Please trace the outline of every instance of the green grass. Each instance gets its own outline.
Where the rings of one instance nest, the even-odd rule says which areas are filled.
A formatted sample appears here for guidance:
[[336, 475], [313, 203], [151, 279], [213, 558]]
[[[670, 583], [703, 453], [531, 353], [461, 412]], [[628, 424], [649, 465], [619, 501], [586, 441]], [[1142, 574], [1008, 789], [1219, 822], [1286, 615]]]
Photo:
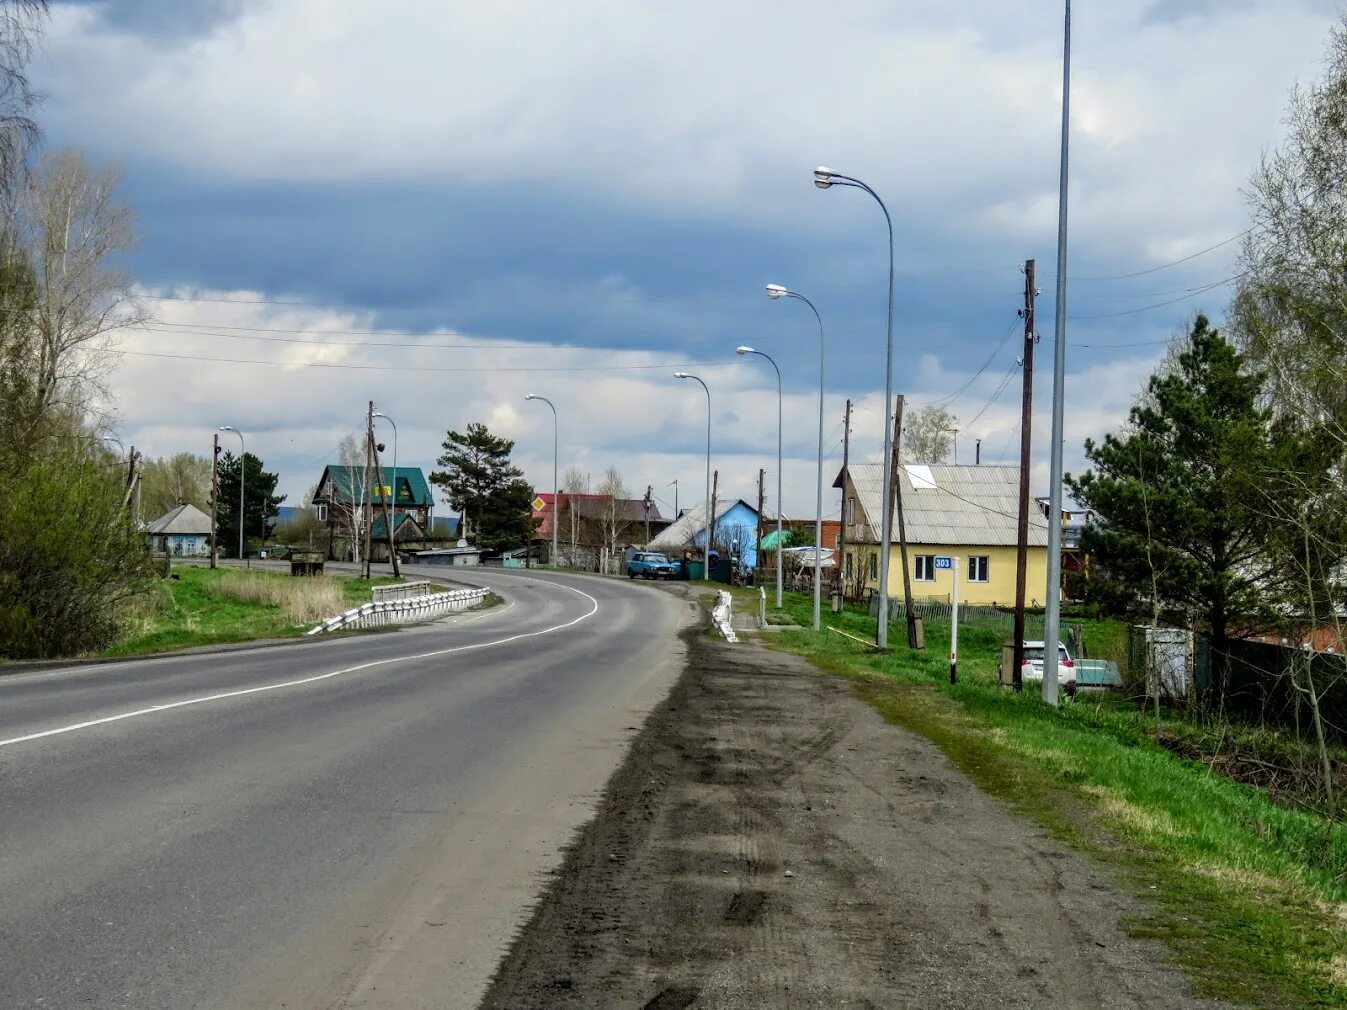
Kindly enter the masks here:
[[[948, 624], [927, 622], [925, 653], [910, 653], [900, 626], [890, 640], [898, 647], [882, 656], [836, 634], [810, 632], [810, 599], [793, 593], [780, 614], [806, 626], [806, 630], [776, 632], [765, 641], [804, 655], [828, 670], [856, 678], [856, 691], [891, 721], [930, 738], [985, 790], [1005, 798], [1069, 843], [1121, 868], [1121, 879], [1146, 900], [1148, 913], [1127, 923], [1134, 935], [1162, 939], [1201, 992], [1259, 1007], [1326, 1007], [1347, 1005], [1347, 831], [1311, 810], [1277, 803], [1263, 791], [1234, 781], [1155, 743], [1156, 722], [1134, 703], [1108, 696], [1086, 695], [1052, 710], [1032, 690], [1016, 695], [997, 686], [1001, 631], [960, 628], [960, 684], [948, 685]], [[1115, 622], [1086, 622], [1085, 639], [1092, 655], [1105, 655], [1118, 634]], [[875, 623], [858, 611], [825, 615], [824, 623], [872, 640]], [[1199, 732], [1168, 712], [1161, 727], [1175, 734]]]
[[[173, 569], [178, 578], [157, 583], [149, 597], [130, 613], [124, 635], [102, 655], [112, 657], [149, 654], [201, 646], [300, 636], [317, 622], [310, 619], [296, 620], [284, 605], [240, 599], [224, 590], [223, 583], [241, 576], [237, 569], [183, 566]], [[368, 580], [325, 575], [322, 579], [337, 584], [336, 609], [331, 615], [370, 600], [370, 587], [400, 581], [389, 576]], [[246, 577], [259, 582], [273, 582], [278, 590], [310, 588], [311, 579], [294, 579], [283, 573], [253, 570]]]

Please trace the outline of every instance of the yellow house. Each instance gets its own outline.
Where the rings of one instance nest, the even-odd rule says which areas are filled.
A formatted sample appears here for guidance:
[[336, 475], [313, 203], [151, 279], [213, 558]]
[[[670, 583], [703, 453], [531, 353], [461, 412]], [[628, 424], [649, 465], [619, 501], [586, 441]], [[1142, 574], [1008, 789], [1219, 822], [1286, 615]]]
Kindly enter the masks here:
[[[912, 597], [918, 601], [950, 602], [953, 570], [936, 566], [938, 557], [956, 558], [960, 604], [1013, 606], [1015, 599], [1019, 467], [1013, 466], [906, 464], [899, 470]], [[851, 464], [839, 474], [833, 486], [842, 489], [843, 533], [845, 537], [843, 572], [849, 596], [865, 595], [878, 589], [882, 484], [882, 464]], [[1043, 604], [1046, 598], [1048, 530], [1044, 514], [1030, 499], [1025, 601], [1031, 606]], [[903, 599], [903, 570], [900, 553], [898, 519], [894, 515], [889, 580], [890, 598]]]

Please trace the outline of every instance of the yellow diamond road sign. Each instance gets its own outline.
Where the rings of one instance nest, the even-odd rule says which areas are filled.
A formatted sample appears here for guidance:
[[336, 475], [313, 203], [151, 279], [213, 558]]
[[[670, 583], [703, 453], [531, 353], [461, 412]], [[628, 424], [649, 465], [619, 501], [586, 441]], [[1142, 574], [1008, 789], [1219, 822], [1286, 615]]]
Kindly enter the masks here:
[[542, 498], [538, 496], [531, 502], [532, 508], [536, 511], [542, 511], [546, 504]]

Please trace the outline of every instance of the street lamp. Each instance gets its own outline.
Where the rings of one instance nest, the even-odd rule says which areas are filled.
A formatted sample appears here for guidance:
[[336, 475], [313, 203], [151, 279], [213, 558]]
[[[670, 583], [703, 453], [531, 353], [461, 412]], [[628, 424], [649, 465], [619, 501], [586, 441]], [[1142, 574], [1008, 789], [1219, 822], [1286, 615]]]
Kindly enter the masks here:
[[768, 360], [776, 371], [778, 391], [778, 442], [776, 546], [776, 608], [781, 610], [783, 587], [782, 550], [783, 546], [782, 519], [782, 390], [780, 370], [775, 361], [770, 355], [748, 346], [738, 346], [735, 352], [740, 355], [756, 354]]
[[524, 399], [529, 400], [538, 400], [547, 404], [552, 410], [554, 417], [554, 492], [552, 520], [552, 548], [550, 562], [553, 566], [557, 566], [558, 546], [559, 504], [559, 481], [558, 477], [559, 443], [559, 425], [555, 405], [547, 398], [530, 392]]
[[891, 427], [888, 422], [888, 412], [892, 397], [894, 275], [894, 244], [892, 220], [885, 204], [875, 191], [861, 180], [838, 173], [829, 168], [820, 166], [813, 173], [814, 185], [820, 189], [828, 189], [835, 185], [864, 189], [878, 203], [885, 216], [889, 235], [889, 274], [885, 380], [884, 457], [882, 479], [882, 548], [880, 560], [880, 589], [876, 643], [879, 648], [887, 648], [889, 612], [889, 574], [892, 533], [892, 511], [893, 447]]
[[232, 426], [220, 426], [218, 430], [223, 431], [233, 431], [240, 439], [241, 446], [240, 467], [240, 501], [239, 524], [239, 537], [238, 556], [239, 560], [244, 560], [244, 492], [246, 452], [246, 447], [243, 434], [236, 428]]
[[813, 630], [818, 631], [821, 627], [821, 577], [823, 460], [825, 336], [821, 317], [813, 303], [803, 295], [776, 284], [768, 284], [765, 289], [770, 299], [793, 298], [809, 306], [819, 324], [819, 394], [816, 490], [816, 516], [814, 572]]
[[711, 482], [711, 436], [712, 418], [711, 395], [706, 384], [700, 377], [679, 370], [674, 376], [681, 379], [692, 379], [701, 384], [706, 394], [707, 402], [707, 441], [706, 474], [704, 515], [706, 526], [707, 540], [704, 555], [704, 575], [709, 578], [709, 556], [711, 549], [711, 531], [712, 527], [710, 486]]
[[398, 429], [393, 419], [383, 412], [373, 412], [371, 417], [384, 419], [392, 426], [394, 433], [394, 450], [393, 471], [391, 485], [391, 501], [389, 523], [390, 537], [395, 535], [397, 527], [396, 513], [398, 466]]

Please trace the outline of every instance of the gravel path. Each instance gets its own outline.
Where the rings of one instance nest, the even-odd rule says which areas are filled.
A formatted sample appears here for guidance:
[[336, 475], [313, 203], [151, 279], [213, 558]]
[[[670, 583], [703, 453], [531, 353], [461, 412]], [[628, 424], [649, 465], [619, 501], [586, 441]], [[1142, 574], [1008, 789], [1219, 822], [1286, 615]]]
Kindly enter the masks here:
[[1097, 869], [976, 788], [927, 741], [887, 724], [842, 681], [819, 674], [801, 660], [749, 643], [733, 646], [689, 632], [689, 667], [666, 703], [652, 715], [528, 925], [516, 940], [483, 1004], [484, 1008], [541, 1008], [946, 1007], [1216, 1007], [1196, 998], [1156, 945], [1129, 939], [1118, 925], [1136, 907]]

